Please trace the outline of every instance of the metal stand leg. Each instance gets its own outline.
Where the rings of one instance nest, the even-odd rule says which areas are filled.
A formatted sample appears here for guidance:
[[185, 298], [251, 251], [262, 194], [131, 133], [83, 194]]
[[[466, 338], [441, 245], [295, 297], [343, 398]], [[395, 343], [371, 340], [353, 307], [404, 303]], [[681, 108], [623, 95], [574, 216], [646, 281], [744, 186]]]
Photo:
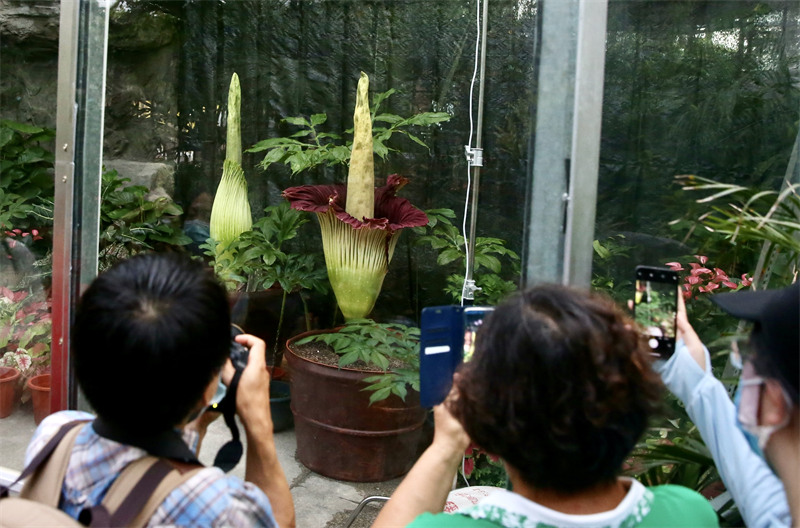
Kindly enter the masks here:
[[345, 523], [343, 528], [349, 528], [366, 505], [371, 502], [378, 501], [382, 501], [384, 502], [389, 500], [389, 497], [379, 496], [371, 496], [362, 500], [351, 514]]

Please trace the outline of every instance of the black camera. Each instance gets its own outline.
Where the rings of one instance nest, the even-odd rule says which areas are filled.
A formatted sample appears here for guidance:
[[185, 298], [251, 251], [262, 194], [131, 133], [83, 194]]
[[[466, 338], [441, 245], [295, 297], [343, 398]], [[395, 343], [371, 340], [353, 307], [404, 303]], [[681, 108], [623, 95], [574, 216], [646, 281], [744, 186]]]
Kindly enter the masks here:
[[235, 341], [235, 337], [244, 333], [244, 331], [239, 327], [235, 325], [231, 325], [231, 342], [229, 354], [232, 363], [236, 371], [242, 370], [246, 367], [249, 355], [249, 351], [246, 347]]

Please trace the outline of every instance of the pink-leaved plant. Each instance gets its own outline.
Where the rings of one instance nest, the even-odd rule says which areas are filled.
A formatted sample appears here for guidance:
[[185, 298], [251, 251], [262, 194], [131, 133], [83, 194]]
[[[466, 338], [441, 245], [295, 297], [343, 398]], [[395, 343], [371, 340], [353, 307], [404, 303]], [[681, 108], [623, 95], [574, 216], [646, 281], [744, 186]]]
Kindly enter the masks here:
[[687, 301], [698, 298], [698, 294], [711, 294], [717, 290], [724, 291], [734, 291], [748, 287], [752, 284], [752, 278], [746, 274], [742, 274], [740, 279], [732, 278], [722, 269], [708, 265], [708, 256], [694, 255], [698, 262], [687, 263], [688, 269], [678, 262], [670, 262], [665, 264], [674, 271], [688, 271], [689, 273], [685, 275], [682, 290], [683, 297]]

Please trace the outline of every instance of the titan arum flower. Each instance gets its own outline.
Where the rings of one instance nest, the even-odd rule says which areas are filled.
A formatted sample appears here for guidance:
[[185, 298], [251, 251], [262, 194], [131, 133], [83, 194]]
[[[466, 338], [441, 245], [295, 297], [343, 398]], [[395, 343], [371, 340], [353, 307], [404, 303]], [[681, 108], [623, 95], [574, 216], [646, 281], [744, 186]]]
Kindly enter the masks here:
[[354, 134], [347, 185], [324, 185], [291, 187], [282, 193], [294, 209], [316, 213], [320, 225], [328, 275], [339, 306], [346, 320], [364, 318], [371, 312], [378, 296], [402, 228], [427, 225], [427, 215], [408, 201], [395, 195], [409, 180], [397, 175], [390, 175], [385, 186], [376, 189], [373, 160], [372, 127], [368, 98], [369, 79], [362, 71], [358, 85], [354, 121]]
[[223, 172], [213, 204], [210, 219], [210, 236], [218, 243], [227, 246], [242, 233], [251, 229], [252, 225], [252, 219], [248, 196], [247, 184], [241, 164], [242, 154], [240, 125], [241, 119], [241, 90], [238, 75], [233, 72], [229, 88], [227, 126], [226, 158], [223, 165]]

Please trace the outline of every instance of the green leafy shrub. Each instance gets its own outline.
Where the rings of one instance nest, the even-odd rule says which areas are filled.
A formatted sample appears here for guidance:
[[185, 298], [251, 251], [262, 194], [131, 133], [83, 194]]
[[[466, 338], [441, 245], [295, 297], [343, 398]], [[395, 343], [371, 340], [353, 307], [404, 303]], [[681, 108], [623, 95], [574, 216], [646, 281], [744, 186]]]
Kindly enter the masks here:
[[54, 157], [53, 153], [44, 147], [55, 138], [55, 130], [33, 126], [8, 120], [0, 120], [0, 227], [6, 229], [22, 228], [26, 230], [41, 226], [43, 219], [51, 220], [52, 215], [47, 213], [52, 211], [54, 188], [54, 175], [53, 171]]
[[336, 332], [312, 335], [298, 341], [297, 345], [316, 341], [327, 343], [339, 357], [338, 367], [347, 367], [358, 363], [380, 369], [383, 373], [364, 379], [369, 385], [363, 389], [371, 391], [370, 404], [384, 399], [394, 394], [405, 400], [409, 387], [419, 392], [419, 328], [406, 326], [401, 324], [379, 324], [370, 319], [353, 319]]
[[[517, 253], [507, 248], [505, 240], [492, 237], [476, 237], [475, 248], [473, 277], [479, 290], [475, 292], [475, 303], [495, 305], [508, 295], [518, 289], [517, 281], [520, 274], [520, 259]], [[466, 262], [466, 250], [464, 238], [458, 228], [452, 223], [455, 213], [449, 209], [435, 209], [426, 211], [429, 221], [427, 226], [412, 229], [417, 235], [414, 245], [428, 245], [438, 253], [437, 262], [438, 266], [446, 266], [454, 271], [446, 278], [445, 293], [451, 297], [455, 303], [460, 303]]]
[[183, 209], [166, 196], [151, 198], [147, 187], [136, 185], [126, 185], [131, 179], [120, 178], [116, 170], [103, 171], [100, 209], [99, 268], [102, 271], [119, 261], [144, 251], [162, 249], [169, 246], [178, 247], [191, 243], [191, 239], [184, 234], [178, 223], [178, 219], [183, 213]]

